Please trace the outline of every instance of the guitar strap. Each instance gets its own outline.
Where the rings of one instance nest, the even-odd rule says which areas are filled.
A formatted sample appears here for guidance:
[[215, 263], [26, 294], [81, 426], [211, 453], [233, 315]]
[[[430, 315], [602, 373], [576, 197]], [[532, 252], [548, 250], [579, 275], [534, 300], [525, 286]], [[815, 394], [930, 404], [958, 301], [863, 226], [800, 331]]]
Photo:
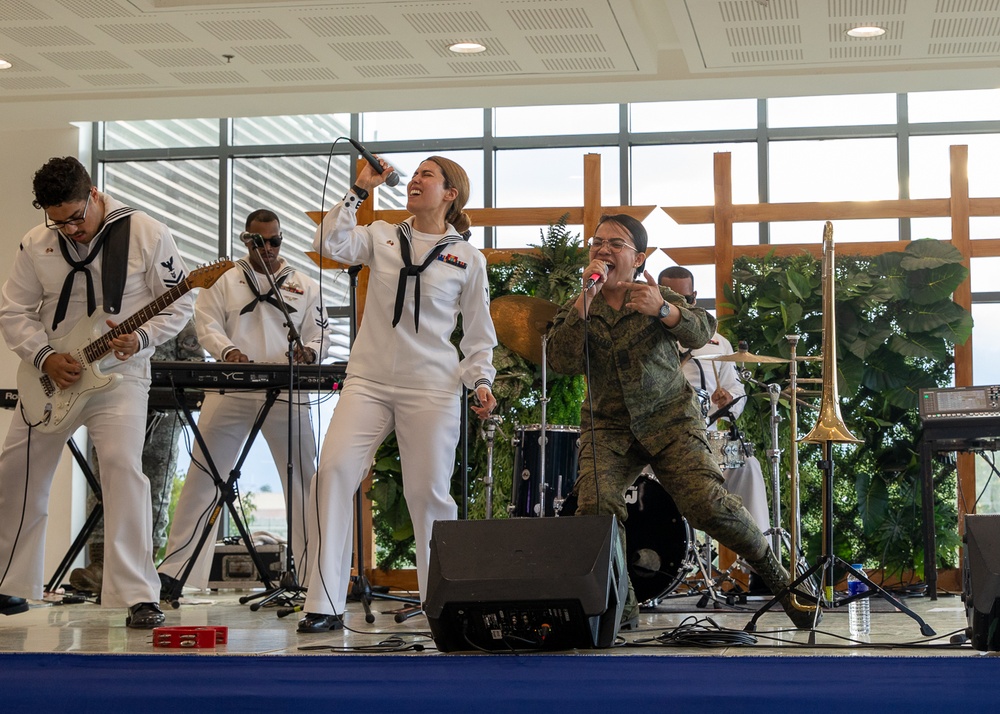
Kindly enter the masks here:
[[112, 223], [107, 232], [108, 236], [105, 242], [102, 260], [102, 278], [103, 306], [105, 311], [110, 314], [116, 314], [120, 312], [123, 295], [128, 273], [128, 261], [130, 237], [130, 228], [131, 216], [128, 215]]

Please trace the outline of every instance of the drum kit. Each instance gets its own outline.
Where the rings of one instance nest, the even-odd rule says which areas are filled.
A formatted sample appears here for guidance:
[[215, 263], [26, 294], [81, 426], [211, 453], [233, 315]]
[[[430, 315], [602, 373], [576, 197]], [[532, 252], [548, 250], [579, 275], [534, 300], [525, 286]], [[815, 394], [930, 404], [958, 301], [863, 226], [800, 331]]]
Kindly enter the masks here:
[[[732, 591], [722, 592], [721, 585], [735, 582], [730, 576], [732, 569], [721, 572], [713, 567], [714, 554], [710, 539], [699, 540], [671, 497], [652, 473], [644, 471], [625, 494], [628, 517], [625, 526], [629, 575], [639, 602], [656, 603], [684, 585], [684, 595], [703, 595], [698, 607], [704, 607], [708, 601], [734, 603]], [[566, 502], [577, 478], [580, 427], [546, 423], [547, 387], [544, 368], [542, 374], [541, 423], [515, 426], [514, 459], [510, 502], [507, 508], [510, 517], [556, 517], [573, 513], [576, 500]], [[548, 329], [559, 306], [531, 296], [509, 295], [494, 299], [490, 309], [500, 343], [533, 364], [545, 365]], [[724, 471], [741, 467], [753, 453], [752, 446], [733, 424], [728, 429], [706, 431], [716, 463]], [[777, 441], [777, 425], [781, 419], [776, 410], [781, 388], [763, 385], [772, 397], [772, 448], [767, 452], [772, 465], [772, 493], [777, 493], [781, 451]], [[698, 358], [741, 365], [786, 363], [791, 360], [749, 353], [741, 342], [741, 349], [732, 355], [712, 355]], [[485, 424], [484, 436], [487, 442], [487, 472], [484, 478], [487, 518], [492, 514], [492, 456], [495, 431], [501, 420], [493, 416]], [[709, 415], [710, 403], [707, 392], [697, 390], [707, 426], [722, 414]], [[781, 524], [779, 503], [772, 507], [772, 523]], [[739, 372], [743, 381], [759, 384], [746, 369]], [[778, 544], [784, 534], [777, 526], [769, 532]]]

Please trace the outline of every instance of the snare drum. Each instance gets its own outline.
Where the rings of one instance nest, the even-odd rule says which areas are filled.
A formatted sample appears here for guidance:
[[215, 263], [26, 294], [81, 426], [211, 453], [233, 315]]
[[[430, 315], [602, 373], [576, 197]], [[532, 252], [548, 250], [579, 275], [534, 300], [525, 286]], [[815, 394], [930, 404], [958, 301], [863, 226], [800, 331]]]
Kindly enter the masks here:
[[710, 449], [716, 462], [722, 470], [739, 468], [745, 464], [746, 454], [742, 438], [739, 434], [735, 437], [728, 431], [710, 431], [706, 433]]
[[555, 515], [553, 504], [555, 499], [566, 497], [575, 483], [578, 467], [580, 428], [575, 426], [548, 425], [545, 453], [544, 515], [541, 511], [540, 503], [543, 497], [541, 478], [541, 424], [516, 426], [516, 436], [513, 442], [515, 450], [510, 512], [513, 517], [548, 516]]
[[663, 596], [677, 588], [694, 568], [694, 532], [682, 516], [673, 500], [654, 476], [643, 473], [625, 494], [628, 517], [625, 523], [628, 573], [639, 603]]

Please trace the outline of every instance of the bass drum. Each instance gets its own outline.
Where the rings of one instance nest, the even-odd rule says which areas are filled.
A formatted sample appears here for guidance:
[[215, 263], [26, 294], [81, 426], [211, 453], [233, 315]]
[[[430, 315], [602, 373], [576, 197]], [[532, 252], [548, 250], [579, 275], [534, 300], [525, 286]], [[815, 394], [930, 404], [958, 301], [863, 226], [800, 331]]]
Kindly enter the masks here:
[[639, 603], [664, 596], [677, 588], [694, 566], [694, 532], [680, 513], [673, 500], [654, 476], [643, 472], [625, 494], [628, 518], [625, 524], [628, 572]]

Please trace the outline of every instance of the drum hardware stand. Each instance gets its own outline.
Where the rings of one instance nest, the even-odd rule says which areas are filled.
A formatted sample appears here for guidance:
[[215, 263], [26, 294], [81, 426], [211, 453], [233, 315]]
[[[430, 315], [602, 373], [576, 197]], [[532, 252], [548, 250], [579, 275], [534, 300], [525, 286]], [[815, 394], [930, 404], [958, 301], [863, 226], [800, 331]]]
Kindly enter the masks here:
[[[548, 438], [547, 429], [547, 404], [549, 400], [547, 388], [547, 342], [548, 338], [547, 333], [541, 336], [542, 359], [541, 363], [542, 395], [540, 400], [541, 412], [539, 462], [539, 513], [539, 517], [545, 517], [546, 495], [546, 478], [545, 467]], [[562, 505], [560, 501], [560, 511]]]
[[[493, 507], [493, 456], [495, 433], [499, 425], [503, 423], [503, 418], [498, 415], [490, 415], [481, 426], [480, 433], [487, 443], [487, 455], [486, 474], [481, 480], [484, 486], [485, 502], [485, 519], [491, 519]], [[501, 437], [507, 438], [501, 428]]]

